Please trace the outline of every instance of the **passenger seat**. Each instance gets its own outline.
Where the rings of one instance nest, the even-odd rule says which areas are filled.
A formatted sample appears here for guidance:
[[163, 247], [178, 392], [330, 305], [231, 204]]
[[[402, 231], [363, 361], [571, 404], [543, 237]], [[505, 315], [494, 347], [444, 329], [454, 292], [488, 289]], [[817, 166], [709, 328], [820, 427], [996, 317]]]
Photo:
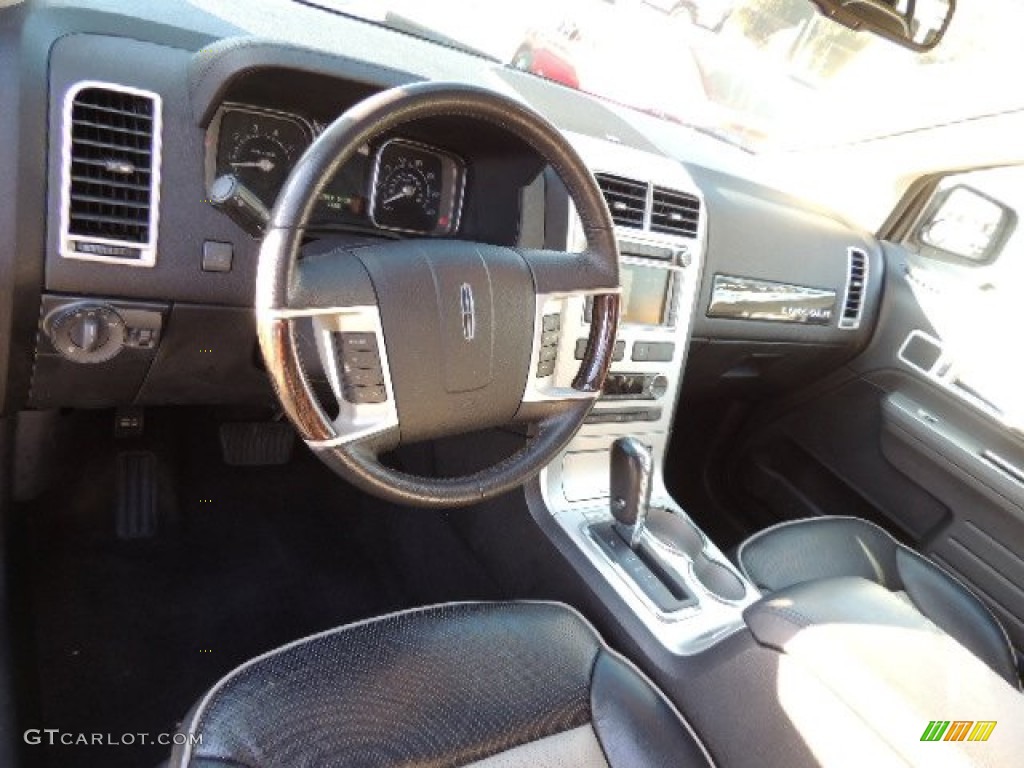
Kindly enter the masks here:
[[806, 519], [783, 523], [756, 533], [739, 545], [735, 556], [738, 567], [763, 593], [771, 593], [801, 583], [831, 578], [858, 577], [872, 581], [894, 592], [1014, 686], [1020, 688], [1020, 677], [1013, 648], [1003, 627], [978, 597], [959, 581], [925, 557], [898, 542], [885, 530], [863, 519], [837, 516]]

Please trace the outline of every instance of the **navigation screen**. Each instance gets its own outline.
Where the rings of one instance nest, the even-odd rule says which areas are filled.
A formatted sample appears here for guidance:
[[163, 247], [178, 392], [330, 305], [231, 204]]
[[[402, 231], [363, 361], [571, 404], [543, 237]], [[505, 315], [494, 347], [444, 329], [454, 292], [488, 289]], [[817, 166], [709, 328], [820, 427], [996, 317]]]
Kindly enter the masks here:
[[623, 309], [621, 321], [625, 324], [661, 325], [665, 323], [665, 312], [668, 295], [670, 271], [665, 269], [652, 268], [629, 264], [623, 264], [620, 271], [622, 290], [622, 303]]

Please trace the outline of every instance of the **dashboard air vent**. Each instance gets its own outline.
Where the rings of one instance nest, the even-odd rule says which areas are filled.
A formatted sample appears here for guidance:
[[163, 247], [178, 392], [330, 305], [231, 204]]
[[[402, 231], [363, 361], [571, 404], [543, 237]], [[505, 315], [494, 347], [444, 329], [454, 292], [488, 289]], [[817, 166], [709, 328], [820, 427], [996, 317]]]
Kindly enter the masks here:
[[654, 187], [653, 194], [653, 203], [650, 227], [651, 231], [663, 233], [691, 236], [697, 235], [700, 212], [700, 201], [692, 195], [660, 187]]
[[843, 311], [839, 321], [839, 327], [846, 329], [856, 329], [860, 325], [868, 279], [868, 260], [866, 254], [861, 250], [850, 248], [848, 252], [848, 277]]
[[155, 264], [160, 162], [161, 100], [157, 94], [112, 84], [88, 82], [78, 84], [69, 91], [64, 104], [61, 255], [68, 258], [146, 266]]
[[646, 212], [648, 184], [623, 177], [607, 174], [596, 174], [596, 178], [610, 211], [613, 222], [619, 226], [639, 229], [643, 229]]

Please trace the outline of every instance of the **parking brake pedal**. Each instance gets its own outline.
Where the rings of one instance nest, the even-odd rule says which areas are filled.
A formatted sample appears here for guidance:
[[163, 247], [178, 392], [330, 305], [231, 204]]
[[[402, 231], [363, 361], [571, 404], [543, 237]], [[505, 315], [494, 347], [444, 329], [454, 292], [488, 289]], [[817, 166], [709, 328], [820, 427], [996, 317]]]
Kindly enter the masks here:
[[119, 539], [132, 540], [152, 538], [158, 533], [159, 525], [158, 462], [156, 455], [149, 451], [125, 451], [118, 454], [116, 460], [116, 533]]
[[286, 422], [234, 422], [220, 425], [220, 440], [224, 462], [231, 466], [265, 466], [286, 464], [291, 460], [295, 434], [290, 424]]

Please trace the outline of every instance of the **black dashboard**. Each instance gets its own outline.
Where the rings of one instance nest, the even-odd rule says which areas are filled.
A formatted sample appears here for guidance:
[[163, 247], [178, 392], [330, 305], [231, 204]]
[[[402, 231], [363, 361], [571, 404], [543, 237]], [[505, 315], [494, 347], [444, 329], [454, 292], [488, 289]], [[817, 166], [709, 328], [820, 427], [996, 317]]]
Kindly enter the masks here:
[[[269, 209], [296, 158], [332, 120], [365, 97], [386, 88], [425, 79], [467, 81], [524, 99], [567, 133], [593, 145], [624, 146], [664, 163], [684, 167], [703, 194], [705, 260], [686, 375], [698, 389], [721, 386], [756, 394], [791, 384], [850, 358], [871, 335], [881, 282], [863, 280], [854, 325], [841, 321], [851, 295], [851, 251], [861, 255], [865, 274], [882, 275], [880, 251], [873, 239], [826, 213], [735, 173], [686, 156], [686, 141], [710, 141], [683, 128], [610, 107], [598, 100], [475, 57], [353, 19], [299, 6], [271, 39], [231, 1], [219, 16], [178, 1], [140, 6], [121, 0], [86, 0], [73, 6], [41, 3], [7, 8], [0, 32], [0, 100], [17, 108], [0, 110], [0, 197], [13, 203], [0, 209], [0, 401], [5, 409], [148, 404], [270, 402], [272, 397], [258, 358], [252, 314], [258, 239], [210, 203], [217, 181], [231, 176]], [[565, 191], [532, 149], [498, 127], [475, 125], [455, 116], [410, 124], [367, 143], [338, 173], [322, 194], [308, 233], [324, 247], [331, 242], [403, 237], [453, 237], [499, 244], [565, 249], [570, 217]], [[713, 316], [716, 275], [807, 288], [833, 296], [826, 316], [791, 307], [783, 318]], [[91, 307], [112, 310], [120, 320], [119, 347], [109, 358], [84, 361], [69, 354], [82, 332], [69, 319]], [[89, 86], [116, 90], [121, 101], [88, 103]], [[111, 135], [128, 142], [120, 155], [103, 145]], [[158, 116], [160, 129], [153, 147], [142, 142]], [[95, 195], [97, 181], [116, 198]], [[138, 118], [147, 98], [154, 113]], [[105, 117], [118, 112], [114, 134]]]

